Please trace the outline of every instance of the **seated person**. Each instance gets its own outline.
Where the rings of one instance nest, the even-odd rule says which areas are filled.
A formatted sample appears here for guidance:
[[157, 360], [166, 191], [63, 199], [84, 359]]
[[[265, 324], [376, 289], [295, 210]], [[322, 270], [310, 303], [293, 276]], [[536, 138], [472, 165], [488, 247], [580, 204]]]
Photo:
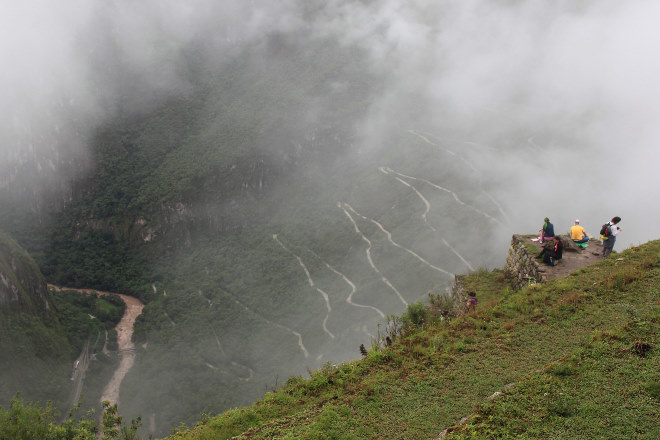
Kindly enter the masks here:
[[555, 235], [554, 230], [553, 224], [549, 222], [549, 218], [546, 217], [544, 220], [544, 224], [541, 230], [540, 231], [540, 236], [539, 240], [542, 244], [545, 241], [552, 241]]
[[559, 237], [555, 236], [553, 239], [553, 245], [548, 247], [544, 247], [543, 249], [537, 258], [542, 258], [545, 263], [551, 266], [555, 265], [556, 260], [562, 259], [563, 246]]
[[572, 240], [576, 243], [580, 244], [588, 242], [589, 238], [584, 228], [579, 224], [580, 220], [576, 218], [574, 226], [570, 227], [570, 233]]

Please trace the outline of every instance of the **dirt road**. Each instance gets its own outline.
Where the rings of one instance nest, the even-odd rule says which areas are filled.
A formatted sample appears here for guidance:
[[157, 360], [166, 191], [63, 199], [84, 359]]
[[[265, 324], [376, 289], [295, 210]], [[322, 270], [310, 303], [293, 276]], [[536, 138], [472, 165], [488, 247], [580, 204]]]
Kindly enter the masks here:
[[[144, 304], [136, 298], [123, 294], [116, 294], [123, 300], [126, 305], [126, 309], [122, 318], [115, 328], [117, 333], [118, 345], [118, 351], [120, 359], [120, 365], [115, 371], [110, 381], [104, 388], [102, 393], [101, 402], [107, 400], [112, 404], [119, 404], [119, 390], [121, 383], [126, 375], [133, 365], [135, 358], [134, 345], [132, 341], [133, 327], [136, 319], [142, 312]], [[70, 400], [75, 404], [78, 400], [82, 389], [84, 376], [88, 363], [88, 344], [87, 342], [78, 360], [77, 368], [75, 368], [72, 376], [73, 380], [73, 385]], [[49, 287], [57, 291], [65, 290], [88, 294], [108, 295], [112, 293], [90, 289], [78, 289], [62, 287], [49, 284]]]
[[126, 304], [126, 310], [120, 322], [115, 328], [117, 332], [120, 364], [113, 375], [109, 383], [105, 386], [102, 394], [101, 401], [107, 400], [112, 404], [119, 404], [119, 391], [121, 383], [128, 372], [132, 367], [134, 363], [135, 357], [134, 345], [132, 341], [133, 327], [136, 319], [142, 312], [144, 305], [137, 298], [122, 294], [118, 294]]

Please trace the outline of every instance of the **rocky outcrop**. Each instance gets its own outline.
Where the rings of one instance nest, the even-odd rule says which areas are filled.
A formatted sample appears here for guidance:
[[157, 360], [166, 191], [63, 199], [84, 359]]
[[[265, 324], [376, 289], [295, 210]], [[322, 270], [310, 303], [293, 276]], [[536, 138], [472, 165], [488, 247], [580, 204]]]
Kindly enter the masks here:
[[541, 268], [535, 259], [536, 255], [524, 243], [527, 238], [521, 235], [516, 234], [512, 236], [511, 245], [509, 249], [507, 259], [504, 268], [505, 275], [510, 281], [514, 288], [521, 288], [530, 284], [545, 281], [545, 277]]
[[0, 309], [18, 309], [24, 312], [36, 314], [48, 314], [52, 309], [51, 298], [47, 288], [47, 284], [37, 265], [27, 252], [5, 233], [0, 232]]
[[463, 275], [456, 275], [454, 279], [454, 283], [452, 287], [449, 291], [452, 305], [453, 309], [449, 311], [451, 315], [456, 316], [461, 315], [467, 311], [466, 303], [467, 303], [468, 294], [463, 283]]
[[578, 246], [568, 235], [559, 235], [560, 240], [562, 244], [564, 252], [568, 251], [569, 252], [583, 252], [583, 249]]

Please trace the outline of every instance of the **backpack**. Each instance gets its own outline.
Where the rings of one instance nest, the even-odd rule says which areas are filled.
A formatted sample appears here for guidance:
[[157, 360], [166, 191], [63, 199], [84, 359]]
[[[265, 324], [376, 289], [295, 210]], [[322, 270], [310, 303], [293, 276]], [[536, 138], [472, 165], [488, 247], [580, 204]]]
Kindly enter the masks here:
[[605, 224], [604, 224], [601, 229], [600, 231], [600, 235], [606, 236], [610, 236], [611, 235], [611, 231], [610, 224], [609, 222]]

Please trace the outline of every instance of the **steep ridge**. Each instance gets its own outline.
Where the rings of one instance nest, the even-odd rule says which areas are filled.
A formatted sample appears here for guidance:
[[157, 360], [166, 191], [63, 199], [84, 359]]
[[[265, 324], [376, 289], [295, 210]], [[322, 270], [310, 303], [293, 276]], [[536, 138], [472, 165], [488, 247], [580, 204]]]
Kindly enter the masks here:
[[13, 310], [39, 315], [47, 315], [52, 309], [52, 300], [47, 288], [46, 282], [38, 267], [30, 255], [5, 233], [0, 230], [0, 309]]
[[[437, 297], [426, 310], [423, 321], [412, 319], [411, 308], [402, 321], [412, 327], [403, 333], [389, 333], [395, 340], [393, 345], [373, 346], [364, 360], [322, 367], [308, 378], [292, 377], [282, 389], [268, 394], [253, 406], [234, 410], [170, 437], [177, 440], [209, 438], [263, 439], [276, 437], [310, 438], [343, 434], [355, 438], [388, 438], [405, 439], [436, 438], [444, 431], [443, 438], [482, 438], [518, 436], [529, 438], [550, 438], [559, 434], [573, 438], [655, 438], [660, 433], [657, 385], [660, 381], [660, 356], [657, 349], [660, 338], [659, 308], [660, 302], [660, 240], [627, 250], [566, 276], [513, 292], [501, 271], [480, 271], [458, 278], [463, 290], [476, 290], [479, 300], [478, 310], [448, 320], [439, 318], [444, 307]], [[463, 425], [457, 425], [468, 413], [473, 416]]]
[[31, 256], [5, 233], [0, 231], [0, 371], [0, 404], [6, 404], [18, 391], [27, 399], [49, 399], [59, 404], [65, 404], [67, 394], [63, 391], [69, 384], [70, 361], [68, 355], [72, 347], [65, 330], [59, 321], [53, 299], [48, 291], [45, 279]]

